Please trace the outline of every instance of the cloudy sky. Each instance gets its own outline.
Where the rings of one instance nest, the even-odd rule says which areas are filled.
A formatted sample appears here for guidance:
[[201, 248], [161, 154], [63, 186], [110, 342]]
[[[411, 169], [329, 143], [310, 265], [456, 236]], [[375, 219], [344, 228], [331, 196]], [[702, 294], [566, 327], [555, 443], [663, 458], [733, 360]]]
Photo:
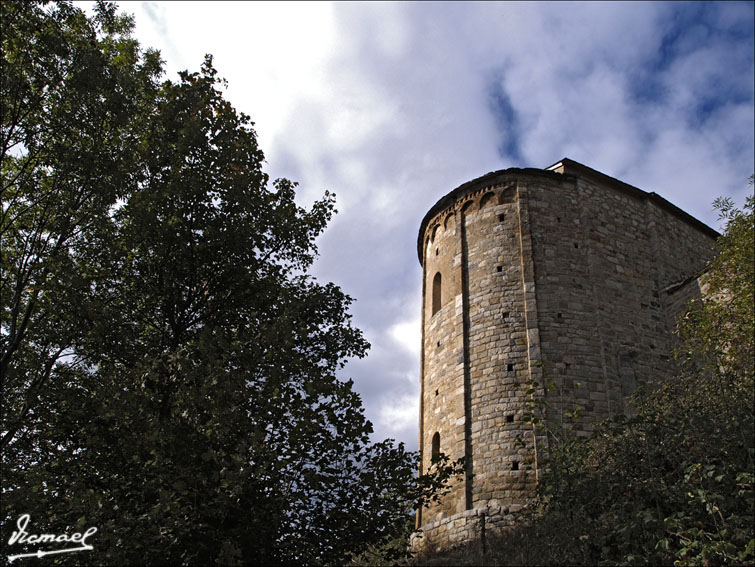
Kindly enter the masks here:
[[287, 177], [300, 183], [299, 203], [308, 206], [327, 189], [336, 193], [339, 213], [319, 241], [320, 257], [313, 271], [318, 279], [335, 282], [356, 300], [351, 312], [372, 346], [367, 358], [349, 363], [342, 377], [353, 377], [378, 438], [392, 437], [417, 448], [421, 273], [415, 243], [421, 217], [440, 197], [462, 183], [491, 171], [513, 167], [547, 167], [565, 156], [648, 191], [652, 190], [716, 229], [721, 228], [710, 204], [718, 195], [732, 196], [741, 206], [748, 191], [747, 179], [755, 170], [754, 47], [754, 2], [674, 3], [336, 3], [147, 2], [120, 4], [136, 18], [136, 35], [143, 45], [160, 49], [170, 79], [181, 69], [198, 70], [205, 53], [212, 53], [218, 73], [228, 80], [227, 99], [253, 118], [271, 177]]

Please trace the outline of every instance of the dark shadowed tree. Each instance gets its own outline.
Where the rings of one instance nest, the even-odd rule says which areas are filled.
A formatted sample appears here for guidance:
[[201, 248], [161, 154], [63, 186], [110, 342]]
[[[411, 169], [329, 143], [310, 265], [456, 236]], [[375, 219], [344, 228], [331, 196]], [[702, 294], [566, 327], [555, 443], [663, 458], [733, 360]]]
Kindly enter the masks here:
[[66, 313], [77, 300], [71, 290], [84, 290], [93, 277], [81, 262], [101, 233], [109, 229], [112, 207], [136, 185], [143, 170], [139, 150], [143, 143], [147, 120], [153, 109], [160, 58], [153, 52], [140, 55], [137, 44], [125, 33], [130, 23], [103, 5], [95, 21], [90, 21], [79, 11], [64, 3], [48, 7], [26, 2], [6, 2], [2, 9], [2, 134], [2, 214], [0, 224], [2, 243], [2, 348], [0, 366], [3, 378], [2, 445], [6, 446], [15, 438], [58, 362], [82, 335], [82, 325]]
[[[307, 272], [316, 256], [315, 240], [334, 213], [334, 197], [327, 193], [307, 211], [295, 204], [295, 183], [282, 179], [270, 185], [250, 119], [227, 103], [209, 56], [198, 73], [181, 73], [179, 81], [157, 85], [160, 62], [155, 52], [142, 53], [129, 35], [133, 23], [101, 3], [92, 19], [65, 2], [47, 6], [5, 2], [3, 20], [3, 107], [2, 220], [3, 288], [2, 537], [6, 542], [20, 515], [30, 514], [34, 533], [64, 533], [97, 526], [93, 550], [64, 557], [66, 562], [121, 564], [211, 564], [338, 563], [402, 534], [415, 501], [432, 497], [452, 468], [415, 483], [416, 455], [389, 441], [373, 444], [358, 394], [335, 374], [349, 357], [363, 356], [369, 346], [349, 321], [350, 298], [334, 285], [317, 283]], [[4, 546], [4, 556], [30, 551], [24, 546]]]

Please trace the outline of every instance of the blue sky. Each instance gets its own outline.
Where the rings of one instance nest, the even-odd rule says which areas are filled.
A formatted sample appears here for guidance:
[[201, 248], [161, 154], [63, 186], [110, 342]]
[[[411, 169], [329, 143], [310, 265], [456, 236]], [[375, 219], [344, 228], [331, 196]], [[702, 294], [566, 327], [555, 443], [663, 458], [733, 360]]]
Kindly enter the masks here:
[[356, 300], [351, 312], [373, 347], [367, 357], [348, 364], [342, 377], [353, 377], [378, 438], [393, 437], [416, 449], [418, 417], [421, 273], [416, 254], [416, 236], [423, 215], [440, 197], [462, 183], [491, 171], [512, 167], [547, 167], [565, 156], [648, 191], [654, 191], [712, 227], [720, 228], [710, 203], [721, 194], [743, 204], [749, 176], [755, 171], [754, 44], [754, 3], [486, 2], [351, 3], [129, 2], [120, 7], [136, 17], [136, 35], [143, 45], [160, 49], [170, 79], [181, 69], [198, 70], [205, 53], [213, 54], [216, 68], [228, 81], [227, 98], [239, 109], [253, 118], [271, 177], [287, 177], [300, 183], [299, 203], [309, 205], [327, 189], [336, 193], [339, 213], [318, 242], [321, 254], [313, 272], [319, 280], [335, 282]]

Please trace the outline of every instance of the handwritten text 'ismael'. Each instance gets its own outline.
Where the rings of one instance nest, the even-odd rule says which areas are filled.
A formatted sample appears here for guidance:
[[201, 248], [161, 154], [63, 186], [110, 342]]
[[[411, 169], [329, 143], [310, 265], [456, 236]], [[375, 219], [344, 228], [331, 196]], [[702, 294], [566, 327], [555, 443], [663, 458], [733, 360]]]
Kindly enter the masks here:
[[46, 551], [40, 550], [30, 553], [26, 553], [8, 557], [9, 561], [26, 557], [41, 557], [48, 555], [73, 552], [78, 551], [89, 551], [93, 549], [91, 545], [86, 543], [87, 538], [94, 534], [98, 529], [92, 526], [82, 533], [78, 532], [71, 534], [30, 534], [26, 529], [30, 521], [30, 514], [23, 514], [17, 521], [17, 526], [18, 530], [13, 532], [8, 541], [8, 545], [19, 544], [31, 545], [43, 543], [73, 543], [80, 544], [80, 547]]

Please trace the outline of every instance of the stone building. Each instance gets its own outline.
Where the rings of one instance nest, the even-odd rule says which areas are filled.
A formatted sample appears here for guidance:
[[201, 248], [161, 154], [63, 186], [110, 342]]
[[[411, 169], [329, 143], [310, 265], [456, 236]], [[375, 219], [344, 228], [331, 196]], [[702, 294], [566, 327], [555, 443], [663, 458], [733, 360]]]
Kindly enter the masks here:
[[[546, 400], [547, 421], [563, 421], [565, 413], [581, 407], [579, 418], [569, 420], [570, 427], [588, 433], [595, 421], [624, 412], [627, 399], [637, 385], [663, 375], [670, 356], [675, 319], [689, 298], [700, 292], [696, 278], [710, 255], [718, 233], [654, 193], [649, 193], [565, 158], [547, 169], [509, 169], [491, 173], [457, 187], [438, 201], [423, 218], [418, 235], [418, 253], [423, 272], [421, 388], [419, 442], [423, 472], [440, 451], [453, 459], [465, 457], [468, 472], [440, 502], [418, 512], [417, 524], [424, 536], [413, 540], [416, 549], [442, 548], [476, 537], [484, 521], [490, 529], [510, 522], [512, 514], [533, 497], [547, 446], [523, 417], [533, 396], [527, 390], [536, 382], [535, 396]], [[550, 391], [543, 387], [545, 377], [555, 386]]]

